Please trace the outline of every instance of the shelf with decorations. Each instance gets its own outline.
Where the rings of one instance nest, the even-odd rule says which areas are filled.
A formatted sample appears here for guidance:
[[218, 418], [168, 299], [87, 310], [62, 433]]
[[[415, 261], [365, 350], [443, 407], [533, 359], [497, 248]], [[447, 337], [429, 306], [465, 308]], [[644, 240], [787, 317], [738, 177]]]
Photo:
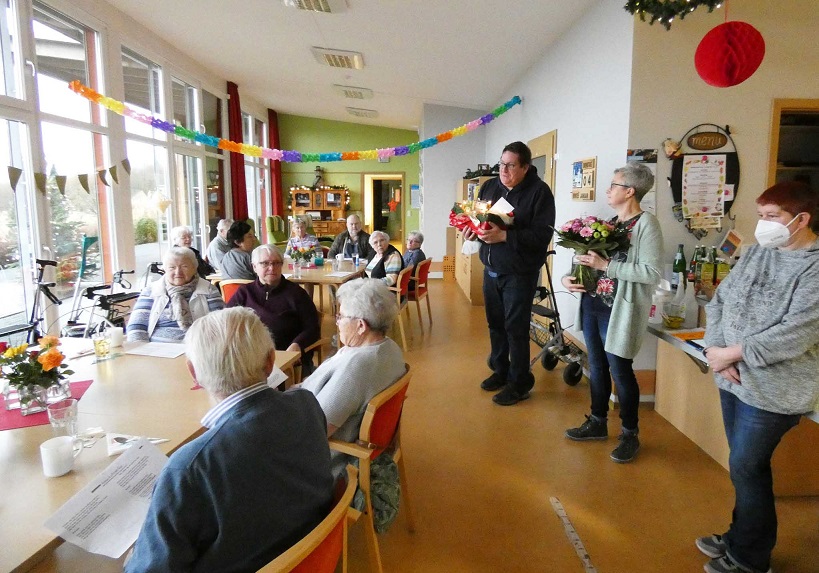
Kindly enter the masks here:
[[320, 186], [316, 187], [294, 186], [290, 188], [290, 197], [288, 208], [292, 216], [310, 217], [313, 230], [316, 236], [334, 236], [346, 230], [345, 218], [350, 202], [350, 190], [345, 186]]

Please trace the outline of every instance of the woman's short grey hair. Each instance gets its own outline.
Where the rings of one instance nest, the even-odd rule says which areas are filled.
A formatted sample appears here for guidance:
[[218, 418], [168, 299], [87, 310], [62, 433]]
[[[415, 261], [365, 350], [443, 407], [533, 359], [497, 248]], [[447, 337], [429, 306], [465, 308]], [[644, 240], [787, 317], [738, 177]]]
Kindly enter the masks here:
[[192, 236], [193, 234], [192, 229], [188, 226], [183, 225], [181, 226], [177, 226], [172, 228], [170, 234], [171, 241], [175, 246], [179, 239], [183, 236], [187, 235]]
[[264, 244], [257, 247], [252, 251], [251, 258], [252, 263], [255, 264], [259, 262], [260, 257], [263, 252], [266, 252], [272, 258], [277, 257], [279, 261], [284, 261], [283, 257], [280, 251], [276, 246], [269, 244]]
[[382, 237], [388, 242], [389, 242], [390, 238], [388, 234], [382, 231], [374, 231], [370, 236], [370, 237], [369, 241], [370, 245], [374, 245], [374, 242], [376, 238]]
[[635, 197], [639, 203], [648, 192], [652, 189], [654, 182], [654, 176], [649, 167], [641, 163], [631, 162], [624, 166], [614, 170], [614, 174], [620, 174], [623, 176], [624, 184], [635, 189]]
[[201, 385], [212, 395], [224, 398], [242, 389], [266, 379], [268, 373], [266, 369], [268, 357], [274, 346], [269, 330], [264, 325], [253, 310], [243, 307], [235, 307], [210, 313], [194, 321], [185, 336], [186, 356], [193, 366], [197, 382]]
[[298, 215], [293, 217], [293, 226], [305, 226], [305, 228], [309, 227], [308, 221], [307, 220], [305, 216], [302, 216]]
[[190, 248], [173, 246], [168, 250], [163, 259], [163, 264], [167, 265], [169, 263], [173, 260], [182, 260], [189, 263], [195, 272], [198, 267], [198, 262], [194, 253]]
[[397, 316], [398, 310], [395, 293], [391, 292], [382, 280], [362, 278], [343, 283], [338, 289], [337, 296], [346, 313], [354, 317], [364, 319], [371, 330], [385, 334]]
[[423, 234], [419, 231], [411, 231], [408, 235], [407, 240], [413, 239], [417, 239], [420, 244], [424, 243], [424, 238]]

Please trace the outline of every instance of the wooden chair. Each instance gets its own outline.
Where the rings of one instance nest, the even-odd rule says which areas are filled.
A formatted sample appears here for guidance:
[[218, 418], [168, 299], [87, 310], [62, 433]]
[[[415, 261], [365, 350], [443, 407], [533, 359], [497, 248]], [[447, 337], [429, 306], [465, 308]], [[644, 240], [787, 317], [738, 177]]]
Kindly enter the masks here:
[[348, 515], [351, 503], [357, 487], [357, 470], [348, 464], [346, 484], [342, 479], [337, 488], [335, 504], [328, 516], [300, 541], [262, 568], [258, 573], [334, 573], [340, 557], [342, 561], [342, 572], [347, 573], [347, 555]]
[[399, 273], [396, 285], [388, 288], [392, 291], [396, 293], [396, 298], [399, 310], [397, 318], [401, 336], [403, 350], [406, 352], [408, 348], [402, 316], [403, 311], [407, 309], [407, 318], [409, 326], [409, 310], [407, 306], [407, 297], [409, 290], [409, 283], [411, 278], [412, 266], [404, 269]]
[[426, 259], [418, 264], [412, 277], [414, 288], [408, 291], [407, 300], [415, 302], [422, 334], [424, 333], [420, 301], [425, 298], [429, 317], [430, 331], [432, 327], [431, 307], [428, 295], [428, 277], [432, 259]]
[[353, 443], [330, 439], [331, 449], [357, 457], [359, 461], [359, 486], [365, 497], [365, 529], [372, 571], [382, 572], [381, 558], [374, 526], [371, 493], [370, 470], [371, 462], [389, 447], [393, 447], [393, 458], [398, 467], [401, 487], [401, 495], [409, 531], [414, 532], [414, 523], [408, 490], [408, 485], [400, 442], [400, 425], [403, 406], [411, 376], [410, 367], [406, 365], [407, 371], [399, 380], [370, 400], [363, 417], [357, 442]]
[[[305, 348], [304, 353], [314, 351], [314, 357], [316, 357], [316, 366], [320, 365], [323, 361], [323, 350], [324, 346], [329, 345], [331, 341], [331, 339], [327, 337], [320, 339], [312, 344]], [[294, 366], [293, 383], [302, 383], [302, 372], [301, 363], [299, 362]]]
[[252, 280], [244, 279], [227, 279], [219, 281], [219, 286], [223, 300], [226, 304], [230, 299], [233, 296], [240, 286], [253, 282]]

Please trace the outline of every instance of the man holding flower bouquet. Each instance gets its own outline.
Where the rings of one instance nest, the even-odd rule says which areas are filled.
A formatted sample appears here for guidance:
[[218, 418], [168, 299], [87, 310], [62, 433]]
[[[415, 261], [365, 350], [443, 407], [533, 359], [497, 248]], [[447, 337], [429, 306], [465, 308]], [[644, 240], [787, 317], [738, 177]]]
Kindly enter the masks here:
[[[616, 211], [616, 217], [600, 226], [601, 222], [589, 223], [592, 242], [587, 244], [593, 249], [594, 233], [599, 233], [601, 239], [614, 238], [604, 242], [609, 250], [601, 249], [605, 257], [593, 250], [578, 249], [577, 264], [594, 271], [592, 282], [578, 279], [583, 274], [575, 272], [562, 278], [562, 283], [569, 291], [581, 293], [580, 313], [577, 323], [581, 325], [586, 345], [591, 377], [591, 414], [581, 426], [566, 430], [565, 436], [575, 441], [602, 440], [608, 438], [607, 417], [613, 376], [617, 388], [622, 426], [619, 444], [610, 455], [618, 463], [630, 462], [639, 451], [638, 426], [639, 389], [632, 365], [634, 356], [638, 353], [647, 324], [652, 295], [661, 275], [663, 240], [659, 224], [654, 215], [641, 211], [640, 202], [653, 185], [654, 177], [647, 165], [631, 163], [615, 170], [607, 195], [608, 204]], [[572, 232], [566, 228], [571, 222], [557, 230], [562, 242]], [[588, 236], [589, 231], [580, 228], [580, 237]], [[587, 221], [581, 218], [581, 227]]]
[[494, 373], [480, 384], [485, 391], [501, 390], [492, 398], [495, 403], [506, 406], [527, 399], [535, 380], [530, 371], [529, 323], [532, 305], [541, 267], [545, 261], [555, 219], [555, 202], [549, 186], [539, 178], [536, 168], [531, 163], [531, 150], [520, 141], [508, 144], [501, 153], [499, 177], [485, 182], [479, 191], [479, 200], [495, 203], [504, 198], [514, 209], [508, 218], [512, 219], [508, 225], [497, 219], [484, 222], [477, 233], [467, 227], [463, 232], [466, 240], [480, 239], [480, 259], [485, 266], [483, 291], [491, 346], [489, 364]]

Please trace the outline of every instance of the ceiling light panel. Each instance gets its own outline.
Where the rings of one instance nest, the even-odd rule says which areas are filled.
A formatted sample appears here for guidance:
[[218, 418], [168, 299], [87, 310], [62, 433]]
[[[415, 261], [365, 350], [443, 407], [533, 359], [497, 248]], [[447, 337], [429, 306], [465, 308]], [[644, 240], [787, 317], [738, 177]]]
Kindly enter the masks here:
[[283, 4], [288, 7], [306, 11], [326, 13], [336, 13], [343, 12], [347, 10], [346, 0], [283, 0]]
[[317, 61], [321, 64], [337, 68], [350, 69], [362, 69], [364, 65], [363, 55], [358, 52], [330, 49], [318, 47], [312, 47], [311, 50]]

